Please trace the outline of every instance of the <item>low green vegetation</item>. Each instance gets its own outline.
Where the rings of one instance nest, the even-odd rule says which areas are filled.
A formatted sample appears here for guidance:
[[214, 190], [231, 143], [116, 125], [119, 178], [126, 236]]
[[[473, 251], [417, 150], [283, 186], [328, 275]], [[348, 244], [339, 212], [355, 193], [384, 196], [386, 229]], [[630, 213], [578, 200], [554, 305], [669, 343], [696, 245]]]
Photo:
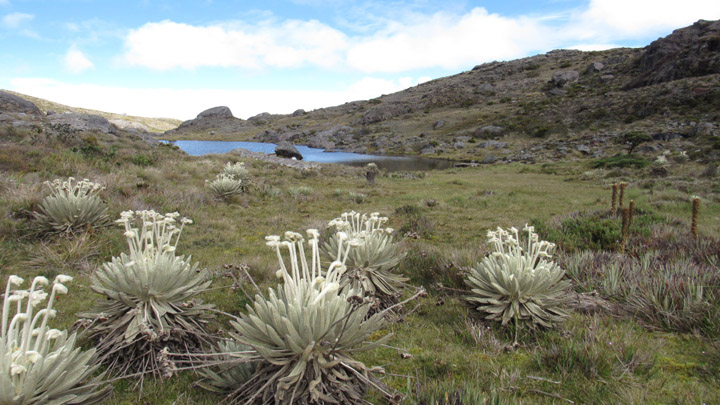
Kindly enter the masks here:
[[[73, 149], [83, 138], [51, 139], [20, 131], [0, 149], [0, 263], [5, 287], [9, 276], [54, 278], [62, 273], [74, 276], [72, 298], [55, 297], [53, 327], [71, 336], [76, 327], [88, 327], [77, 338], [87, 354], [97, 349], [107, 362], [78, 376], [77, 387], [96, 386], [98, 398], [108, 393], [92, 381], [112, 380], [108, 403], [184, 403], [325, 401], [385, 403], [402, 398], [402, 403], [720, 403], [718, 323], [720, 300], [718, 293], [720, 191], [714, 178], [698, 176], [705, 169], [690, 162], [666, 161], [667, 177], [649, 178], [645, 169], [629, 166], [607, 170], [586, 160], [549, 166], [512, 164], [376, 177], [372, 185], [362, 169], [331, 165], [301, 170], [253, 160], [241, 161], [249, 179], [241, 193], [219, 200], [205, 182], [241, 160], [233, 154], [190, 157], [168, 146], [153, 147], [97, 136], [98, 155]], [[68, 232], [37, 233], [35, 214], [46, 196], [42, 183], [72, 176], [105, 185], [96, 192], [109, 218], [123, 220], [112, 226], [83, 226]], [[536, 226], [528, 237], [540, 247], [557, 244], [554, 252], [540, 248], [518, 271], [549, 275], [536, 280], [548, 289], [543, 292], [524, 282], [513, 296], [497, 289], [479, 301], [466, 280], [489, 268], [498, 280], [511, 277], [495, 245], [487, 245], [487, 230], [521, 228], [527, 223]], [[179, 217], [156, 214], [163, 225], [130, 224], [129, 212], [181, 213], [195, 222], [181, 231], [170, 227]], [[513, 232], [519, 259], [534, 248]], [[611, 204], [612, 183], [626, 182], [618, 205]], [[139, 385], [134, 378], [118, 378], [136, 371], [155, 373]], [[152, 251], [128, 245], [128, 239], [152, 243]], [[77, 324], [79, 314], [95, 314], [83, 318], [103, 327]], [[308, 234], [285, 233], [282, 237], [265, 237], [296, 229], [310, 229]], [[132, 160], [138, 155], [153, 157], [146, 166]], [[529, 285], [538, 301], [527, 300], [523, 289]], [[367, 246], [365, 238], [378, 247], [366, 252], [351, 249]], [[696, 219], [692, 219], [694, 196], [700, 196]], [[3, 349], [8, 350], [9, 333], [3, 331]], [[105, 338], [104, 351], [94, 347]], [[497, 323], [488, 313], [500, 313]]]

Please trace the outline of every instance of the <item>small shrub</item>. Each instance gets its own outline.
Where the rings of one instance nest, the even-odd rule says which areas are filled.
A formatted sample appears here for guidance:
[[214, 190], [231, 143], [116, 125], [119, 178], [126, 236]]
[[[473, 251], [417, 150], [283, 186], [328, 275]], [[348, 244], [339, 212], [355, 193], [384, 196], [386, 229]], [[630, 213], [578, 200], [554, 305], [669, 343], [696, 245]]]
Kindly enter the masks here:
[[86, 179], [77, 182], [71, 177], [66, 181], [57, 180], [45, 183], [51, 191], [51, 195], [45, 197], [38, 207], [38, 211], [33, 213], [34, 221], [34, 228], [39, 234], [46, 235], [63, 234], [67, 235], [80, 231], [103, 226], [109, 223], [109, 218], [106, 213], [108, 208], [98, 194], [103, 188], [100, 184], [94, 183]]
[[[41, 287], [50, 284], [44, 276], [35, 277], [29, 290], [11, 290], [12, 286], [20, 286], [24, 280], [16, 276], [10, 276], [6, 285], [2, 313], [2, 333], [0, 340], [0, 403], [12, 405], [33, 404], [70, 404], [74, 403], [91, 404], [101, 403], [109, 396], [112, 386], [102, 384], [103, 374], [94, 376], [99, 366], [96, 362], [95, 349], [84, 351], [76, 347], [76, 334], [68, 336], [67, 332], [49, 328], [48, 321], [56, 315], [53, 305], [58, 294], [66, 294], [68, 290], [64, 284], [73, 278], [61, 274], [53, 282], [47, 306], [34, 314], [35, 308], [47, 298], [48, 293], [43, 291]], [[27, 298], [28, 302], [23, 311], [23, 300]]]
[[422, 214], [423, 210], [419, 207], [414, 205], [406, 205], [396, 209], [396, 214], [400, 214], [401, 216], [405, 217], [405, 221], [399, 230], [400, 234], [409, 235], [413, 237], [420, 237], [428, 239], [431, 238], [434, 232], [434, 224], [427, 217]]
[[143, 154], [134, 154], [131, 159], [131, 163], [138, 166], [145, 167], [151, 166], [154, 162], [153, 158], [147, 156]]
[[512, 228], [508, 231], [499, 228], [495, 231], [488, 231], [489, 242], [495, 250], [469, 271], [466, 281], [472, 293], [465, 299], [488, 319], [501, 321], [504, 326], [513, 320], [515, 328], [515, 345], [518, 341], [518, 333], [521, 321], [528, 320], [540, 326], [549, 327], [555, 322], [563, 320], [568, 314], [566, 306], [568, 301], [565, 291], [570, 285], [568, 281], [563, 279], [564, 272], [556, 263], [549, 260], [555, 245], [538, 239], [533, 227], [526, 227], [527, 239], [521, 242], [517, 230]]

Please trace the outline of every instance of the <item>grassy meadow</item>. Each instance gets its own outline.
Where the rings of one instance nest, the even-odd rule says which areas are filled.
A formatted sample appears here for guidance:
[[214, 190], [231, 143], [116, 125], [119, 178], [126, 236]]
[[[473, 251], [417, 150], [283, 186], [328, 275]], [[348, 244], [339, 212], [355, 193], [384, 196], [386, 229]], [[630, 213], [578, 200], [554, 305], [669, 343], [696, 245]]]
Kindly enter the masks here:
[[[56, 327], [73, 328], [77, 313], [89, 310], [100, 297], [88, 288], [92, 271], [127, 249], [121, 228], [115, 224], [71, 237], [39, 237], [32, 232], [32, 214], [47, 192], [42, 182], [72, 176], [102, 183], [111, 218], [118, 219], [121, 211], [151, 209], [163, 213], [176, 211], [195, 222], [186, 227], [177, 250], [210, 271], [214, 282], [202, 298], [227, 314], [241, 314], [255, 289], [239, 269], [245, 267], [263, 291], [275, 286], [276, 254], [265, 245], [264, 236], [323, 227], [344, 211], [381, 212], [401, 237], [407, 256], [396, 270], [409, 278], [410, 285], [424, 286], [429, 295], [405, 306], [408, 312], [381, 332], [393, 334], [386, 346], [356, 356], [368, 366], [380, 365], [387, 371], [383, 382], [405, 395], [403, 403], [442, 404], [513, 403], [720, 403], [720, 345], [716, 315], [720, 314], [719, 268], [720, 188], [716, 178], [700, 176], [705, 168], [690, 162], [669, 162], [667, 177], [651, 177], [649, 169], [594, 169], [591, 159], [563, 163], [495, 165], [419, 173], [385, 173], [368, 185], [362, 169], [323, 164], [320, 169], [300, 170], [254, 160], [244, 161], [250, 176], [248, 191], [225, 201], [214, 198], [205, 184], [221, 172], [226, 162], [240, 161], [233, 153], [191, 157], [169, 146], [150, 148], [138, 141], [97, 135], [58, 140], [16, 131], [4, 134], [0, 157], [0, 265], [3, 289], [9, 274], [24, 276], [70, 274], [76, 279], [68, 285], [70, 292], [57, 303]], [[523, 227], [527, 222], [535, 225], [541, 238], [559, 243], [555, 259], [562, 264], [574, 285], [568, 294], [597, 305], [576, 305], [566, 321], [552, 329], [521, 329], [519, 347], [512, 348], [512, 328], [484, 320], [463, 302], [465, 271], [488, 253], [486, 232], [497, 227]], [[146, 378], [141, 387], [133, 378], [115, 381], [110, 404], [214, 404], [224, 397], [192, 386], [198, 375], [185, 370], [169, 380]], [[624, 248], [620, 248], [621, 220], [609, 214], [612, 183], [627, 182], [624, 207], [633, 199], [637, 213]], [[683, 288], [662, 290], [662, 270], [669, 281], [699, 276], [705, 296], [685, 306]], [[691, 196], [701, 196], [697, 242], [690, 235]], [[220, 315], [209, 326], [220, 337], [230, 328], [228, 316]], [[386, 403], [381, 394], [372, 390], [366, 395], [370, 403]], [[661, 296], [677, 300], [665, 304], [648, 298]], [[635, 260], [650, 264], [641, 272]]]

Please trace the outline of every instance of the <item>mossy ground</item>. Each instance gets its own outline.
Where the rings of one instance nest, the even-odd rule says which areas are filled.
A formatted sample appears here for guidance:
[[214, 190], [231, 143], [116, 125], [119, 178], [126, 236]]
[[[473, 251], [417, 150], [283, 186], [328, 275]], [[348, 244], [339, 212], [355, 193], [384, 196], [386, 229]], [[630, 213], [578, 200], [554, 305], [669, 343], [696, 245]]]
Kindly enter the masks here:
[[[43, 240], [27, 233], [28, 214], [44, 196], [42, 181], [69, 176], [89, 178], [107, 185], [104, 193], [112, 218], [125, 210], [153, 209], [160, 212], [177, 211], [196, 222], [184, 230], [177, 252], [188, 255], [213, 274], [213, 289], [201, 297], [229, 314], [240, 314], [248, 300], [239, 290], [231, 289], [233, 265], [248, 264], [250, 273], [263, 289], [275, 285], [276, 257], [263, 241], [266, 235], [321, 227], [343, 211], [379, 212], [390, 217], [390, 226], [419, 234], [422, 238], [403, 241], [409, 255], [400, 269], [416, 283], [424, 283], [429, 293], [416, 311], [383, 332], [394, 333], [389, 346], [356, 356], [369, 365], [381, 365], [387, 370], [386, 383], [407, 395], [406, 403], [565, 403], [720, 403], [718, 345], [709, 339], [693, 335], [654, 331], [631, 319], [575, 313], [555, 330], [522, 331], [520, 348], [509, 350], [511, 331], [479, 321], [461, 301], [462, 278], [459, 271], [483, 257], [487, 229], [523, 225], [533, 220], [552, 224], [553, 219], [576, 211], [609, 210], [610, 184], [622, 180], [630, 182], [625, 200], [634, 199], [637, 207], [689, 231], [692, 194], [703, 196], [699, 228], [701, 236], [719, 236], [720, 192], [715, 182], [697, 177], [702, 168], [687, 164], [672, 166], [670, 178], [648, 179], [640, 169], [618, 171], [590, 170], [591, 162], [543, 165], [504, 165], [429, 172], [422, 176], [378, 176], [375, 186], [368, 185], [359, 169], [328, 165], [319, 170], [301, 171], [258, 161], [246, 161], [252, 183], [248, 192], [227, 202], [215, 200], [204, 183], [221, 171], [226, 162], [238, 160], [231, 154], [190, 157], [168, 147], [139, 151], [123, 144], [110, 155], [104, 142], [96, 154], [57, 145], [32, 145], [20, 143], [8, 154], [0, 186], [0, 268], [4, 277], [12, 273], [25, 277], [66, 273], [76, 277], [69, 294], [56, 304], [60, 314], [54, 325], [70, 329], [76, 318], [74, 314], [89, 309], [99, 297], [88, 288], [91, 269], [127, 250], [119, 227], [99, 229], [80, 242], [70, 243], [62, 239]], [[130, 380], [116, 382], [111, 404], [138, 403], [166, 404], [218, 403], [223, 397], [193, 387], [194, 373], [186, 372], [170, 380], [146, 379], [141, 389]], [[220, 317], [213, 328], [228, 329], [227, 319]], [[378, 393], [370, 391], [368, 401], [383, 403]], [[243, 288], [252, 293], [253, 286], [244, 281]], [[146, 161], [132, 158], [139, 154], [150, 158]]]

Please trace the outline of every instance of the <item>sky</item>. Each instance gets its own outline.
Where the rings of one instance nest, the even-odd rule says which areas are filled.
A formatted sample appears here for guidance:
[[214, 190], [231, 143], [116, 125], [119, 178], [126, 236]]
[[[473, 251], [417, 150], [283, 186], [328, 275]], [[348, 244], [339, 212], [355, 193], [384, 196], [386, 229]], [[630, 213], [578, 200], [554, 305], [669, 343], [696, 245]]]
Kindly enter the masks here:
[[236, 117], [245, 118], [264, 112], [288, 114], [298, 109], [312, 110], [392, 93], [432, 79], [456, 74], [486, 62], [511, 60], [559, 49], [599, 50], [617, 47], [640, 47], [700, 19], [720, 19], [720, 0], [518, 0], [397, 0], [375, 1], [325, 0], [255, 0], [233, 1], [207, 0], [0, 0], [0, 87], [76, 107], [140, 116], [191, 119], [207, 108], [222, 105], [230, 107]]

